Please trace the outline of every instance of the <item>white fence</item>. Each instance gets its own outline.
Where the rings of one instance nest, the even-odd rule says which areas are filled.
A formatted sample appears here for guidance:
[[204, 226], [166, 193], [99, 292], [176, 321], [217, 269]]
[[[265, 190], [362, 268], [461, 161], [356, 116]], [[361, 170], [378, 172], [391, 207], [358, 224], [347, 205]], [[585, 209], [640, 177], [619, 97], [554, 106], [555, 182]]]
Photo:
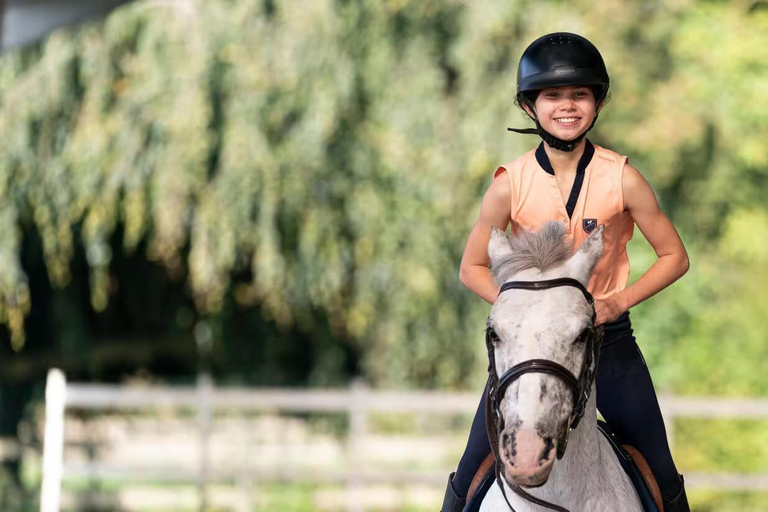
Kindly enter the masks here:
[[[479, 397], [472, 393], [421, 392], [392, 392], [372, 390], [357, 381], [348, 390], [308, 390], [228, 388], [215, 388], [209, 375], [200, 376], [196, 387], [184, 388], [163, 387], [147, 388], [84, 384], [68, 384], [62, 372], [53, 369], [49, 374], [46, 392], [46, 411], [41, 512], [58, 512], [62, 478], [84, 476], [99, 478], [107, 477], [135, 481], [158, 479], [169, 481], [197, 482], [199, 509], [203, 512], [207, 507], [207, 484], [216, 481], [239, 481], [243, 474], [210, 470], [208, 451], [213, 416], [216, 411], [342, 413], [349, 417], [349, 431], [347, 447], [350, 464], [347, 470], [317, 474], [308, 474], [299, 470], [289, 470], [257, 474], [259, 481], [285, 481], [309, 480], [324, 482], [346, 483], [352, 496], [368, 483], [423, 483], [443, 487], [446, 473], [377, 471], [365, 467], [357, 456], [366, 439], [369, 415], [374, 412], [427, 412], [435, 414], [473, 414]], [[197, 411], [199, 462], [197, 470], [192, 472], [171, 468], [165, 471], [148, 473], [123, 468], [96, 464], [80, 465], [66, 464], [62, 461], [66, 409], [94, 411], [141, 410], [179, 408]], [[768, 400], [744, 400], [661, 396], [660, 400], [670, 439], [674, 441], [674, 418], [727, 419], [768, 419]], [[768, 491], [768, 474], [720, 474], [687, 472], [686, 486], [723, 490]], [[363, 505], [350, 500], [349, 511], [363, 511]]]

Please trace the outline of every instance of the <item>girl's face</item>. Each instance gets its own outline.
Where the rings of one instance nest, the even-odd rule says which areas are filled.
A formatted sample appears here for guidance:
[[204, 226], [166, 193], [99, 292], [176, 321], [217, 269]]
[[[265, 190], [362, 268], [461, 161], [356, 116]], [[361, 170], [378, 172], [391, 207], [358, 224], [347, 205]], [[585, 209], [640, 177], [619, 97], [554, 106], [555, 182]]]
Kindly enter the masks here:
[[[541, 126], [549, 133], [562, 140], [573, 140], [590, 127], [596, 115], [596, 108], [594, 95], [592, 89], [586, 86], [560, 86], [542, 89], [535, 102], [536, 112]], [[525, 106], [527, 112], [529, 107]]]

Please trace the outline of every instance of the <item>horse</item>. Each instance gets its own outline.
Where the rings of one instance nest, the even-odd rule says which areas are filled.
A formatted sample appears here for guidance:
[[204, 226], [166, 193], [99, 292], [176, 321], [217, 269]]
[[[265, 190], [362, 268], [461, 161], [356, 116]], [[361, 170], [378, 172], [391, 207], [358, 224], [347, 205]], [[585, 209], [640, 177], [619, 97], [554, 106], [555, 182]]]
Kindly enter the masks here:
[[606, 438], [597, 429], [594, 375], [599, 355], [599, 329], [594, 327], [594, 306], [586, 286], [603, 250], [604, 225], [596, 228], [574, 253], [566, 240], [564, 225], [549, 221], [537, 234], [522, 230], [509, 235], [493, 226], [488, 248], [494, 280], [503, 286], [489, 316], [486, 335], [490, 362], [489, 398], [486, 405], [492, 449], [496, 457], [496, 481], [482, 501], [480, 512], [542, 512], [549, 510], [576, 512], [643, 512], [643, 507], [638, 494]]

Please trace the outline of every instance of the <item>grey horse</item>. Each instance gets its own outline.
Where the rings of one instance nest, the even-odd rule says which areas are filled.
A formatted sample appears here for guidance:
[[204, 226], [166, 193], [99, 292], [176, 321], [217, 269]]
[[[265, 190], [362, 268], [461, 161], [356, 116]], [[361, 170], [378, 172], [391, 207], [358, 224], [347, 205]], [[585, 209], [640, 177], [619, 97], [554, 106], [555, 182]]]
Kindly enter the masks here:
[[[556, 461], [558, 437], [574, 406], [573, 393], [560, 378], [544, 373], [526, 373], [513, 382], [499, 399], [505, 428], [500, 434], [499, 450], [503, 464], [502, 478], [506, 496], [516, 512], [544, 512], [548, 509], [525, 500], [512, 491], [507, 482], [522, 484], [528, 494], [575, 512], [642, 512], [643, 508], [637, 493], [608, 442], [597, 429], [594, 385], [581, 423], [571, 432], [563, 458]], [[500, 340], [493, 346], [498, 376], [521, 361], [544, 358], [558, 363], [578, 377], [585, 358], [584, 348], [576, 341], [580, 334], [591, 322], [592, 308], [580, 291], [572, 286], [562, 286], [544, 290], [510, 290], [500, 294], [492, 308], [489, 321]], [[537, 233], [523, 232], [509, 235], [493, 227], [488, 249], [494, 278], [500, 284], [510, 281], [536, 281], [567, 277], [575, 279], [586, 286], [603, 250], [603, 225], [595, 230], [574, 254], [566, 238], [562, 223], [549, 222]], [[481, 512], [504, 511], [510, 510], [497, 484], [487, 494], [480, 508]]]

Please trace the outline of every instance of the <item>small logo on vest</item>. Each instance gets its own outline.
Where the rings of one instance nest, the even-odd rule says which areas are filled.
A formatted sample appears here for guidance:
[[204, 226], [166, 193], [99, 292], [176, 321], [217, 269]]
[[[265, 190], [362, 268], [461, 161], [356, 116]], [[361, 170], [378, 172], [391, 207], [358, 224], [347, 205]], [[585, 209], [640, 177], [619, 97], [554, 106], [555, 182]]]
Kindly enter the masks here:
[[586, 233], [590, 233], [596, 229], [597, 225], [597, 219], [584, 219], [583, 222], [583, 228]]

